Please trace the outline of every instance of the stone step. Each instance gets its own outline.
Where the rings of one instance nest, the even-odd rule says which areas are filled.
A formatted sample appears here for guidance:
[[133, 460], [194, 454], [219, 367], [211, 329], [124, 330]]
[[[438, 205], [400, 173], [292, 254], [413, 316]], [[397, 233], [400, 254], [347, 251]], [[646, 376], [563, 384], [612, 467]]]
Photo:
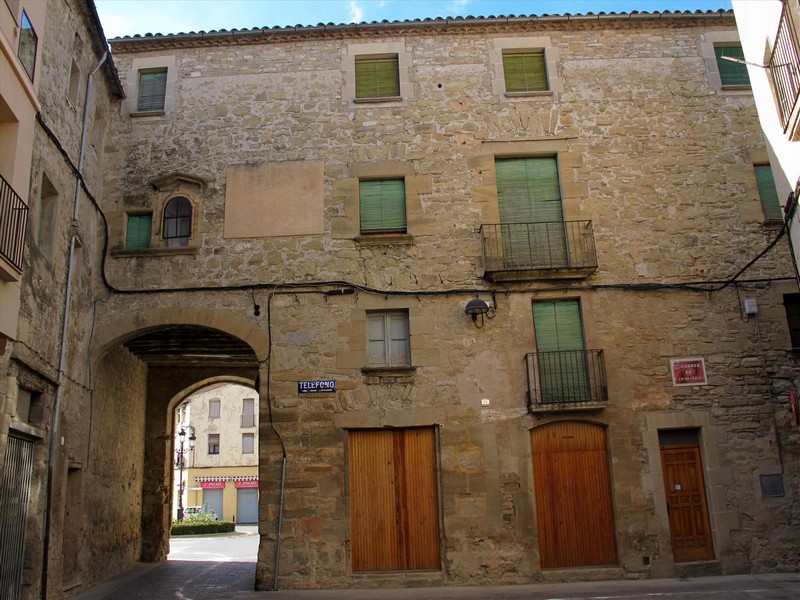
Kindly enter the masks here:
[[549, 583], [556, 583], [586, 581], [618, 580], [624, 578], [624, 570], [619, 567], [576, 567], [578, 568], [558, 569], [547, 569], [541, 571], [542, 582]]

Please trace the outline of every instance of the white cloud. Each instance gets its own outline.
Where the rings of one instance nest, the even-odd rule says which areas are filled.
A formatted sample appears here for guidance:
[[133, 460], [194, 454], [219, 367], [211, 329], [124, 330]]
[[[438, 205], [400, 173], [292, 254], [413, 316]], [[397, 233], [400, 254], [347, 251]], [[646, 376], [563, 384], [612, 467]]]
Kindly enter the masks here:
[[364, 17], [363, 9], [360, 5], [356, 0], [350, 0], [349, 4], [350, 18], [350, 22], [357, 23], [363, 21]]

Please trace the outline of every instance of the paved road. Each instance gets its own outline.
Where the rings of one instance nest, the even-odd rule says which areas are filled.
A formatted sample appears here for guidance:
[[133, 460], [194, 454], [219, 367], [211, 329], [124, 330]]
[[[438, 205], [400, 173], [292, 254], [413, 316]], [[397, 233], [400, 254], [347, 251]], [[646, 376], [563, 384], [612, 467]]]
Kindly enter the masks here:
[[258, 535], [253, 528], [237, 528], [237, 535], [223, 535], [172, 539], [169, 560], [163, 563], [143, 564], [78, 596], [73, 600], [494, 600], [800, 600], [800, 573], [789, 574], [633, 581], [613, 581], [560, 584], [538, 584], [515, 586], [418, 588], [402, 589], [302, 591], [290, 590], [255, 592], [254, 587]]

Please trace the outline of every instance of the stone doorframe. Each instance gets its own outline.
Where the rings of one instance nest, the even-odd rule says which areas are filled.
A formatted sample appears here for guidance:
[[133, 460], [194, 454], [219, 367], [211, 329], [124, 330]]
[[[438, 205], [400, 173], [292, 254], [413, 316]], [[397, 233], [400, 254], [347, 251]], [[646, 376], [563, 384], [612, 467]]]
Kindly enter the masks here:
[[725, 489], [732, 484], [733, 475], [731, 467], [721, 467], [718, 449], [719, 445], [724, 439], [724, 431], [721, 426], [712, 424], [710, 413], [703, 411], [682, 410], [647, 413], [646, 418], [646, 428], [642, 431], [643, 445], [647, 453], [649, 470], [643, 473], [642, 487], [644, 492], [652, 492], [660, 556], [652, 562], [651, 576], [655, 578], [676, 577], [676, 564], [672, 555], [665, 489], [660, 453], [659, 430], [695, 428], [699, 430], [699, 439], [708, 503], [708, 507], [716, 558], [724, 574], [744, 573], [746, 566], [742, 557], [731, 556], [731, 532], [740, 528], [739, 514], [728, 509], [725, 500]]

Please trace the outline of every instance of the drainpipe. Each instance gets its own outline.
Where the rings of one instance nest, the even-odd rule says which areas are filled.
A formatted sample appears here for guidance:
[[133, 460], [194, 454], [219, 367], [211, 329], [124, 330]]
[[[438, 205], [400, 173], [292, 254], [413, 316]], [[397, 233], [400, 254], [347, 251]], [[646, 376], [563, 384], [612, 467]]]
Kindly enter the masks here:
[[79, 149], [79, 157], [75, 179], [75, 189], [68, 261], [68, 268], [65, 289], [64, 314], [58, 368], [58, 382], [51, 426], [48, 460], [48, 475], [45, 516], [44, 549], [42, 581], [42, 597], [47, 599], [47, 590], [50, 552], [51, 516], [53, 491], [54, 467], [59, 437], [61, 404], [63, 399], [69, 324], [71, 313], [72, 280], [74, 272], [75, 250], [76, 246], [82, 172], [88, 126], [89, 114], [93, 88], [93, 77], [105, 62], [108, 56], [108, 50], [106, 50], [94, 69], [90, 73], [87, 79], [82, 128]]

